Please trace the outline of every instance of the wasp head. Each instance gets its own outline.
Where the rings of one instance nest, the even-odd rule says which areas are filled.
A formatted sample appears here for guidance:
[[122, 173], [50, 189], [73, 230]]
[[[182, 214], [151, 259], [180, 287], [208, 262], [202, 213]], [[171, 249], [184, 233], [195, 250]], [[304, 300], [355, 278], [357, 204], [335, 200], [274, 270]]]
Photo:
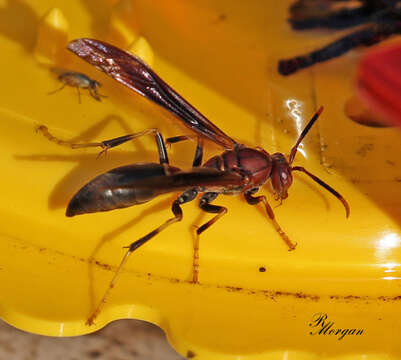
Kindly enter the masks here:
[[283, 154], [279, 153], [274, 153], [276, 154], [272, 154], [272, 167], [271, 178], [272, 186], [276, 196], [276, 199], [282, 200], [288, 197], [288, 189], [292, 183], [292, 179], [291, 168], [286, 158]]

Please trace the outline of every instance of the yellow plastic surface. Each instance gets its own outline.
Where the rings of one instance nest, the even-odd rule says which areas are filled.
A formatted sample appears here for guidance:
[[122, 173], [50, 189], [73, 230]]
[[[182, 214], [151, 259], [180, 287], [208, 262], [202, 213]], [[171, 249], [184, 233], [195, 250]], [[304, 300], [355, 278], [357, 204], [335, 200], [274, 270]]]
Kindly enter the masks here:
[[[212, 0], [182, 1], [29, 1], [17, 0], [0, 3], [0, 68], [1, 156], [0, 316], [12, 325], [39, 334], [62, 336], [79, 335], [92, 332], [119, 318], [137, 318], [153, 322], [165, 330], [172, 345], [185, 356], [206, 359], [389, 359], [400, 358], [401, 252], [401, 170], [399, 130], [367, 128], [344, 117], [343, 106], [352, 95], [352, 74], [360, 52], [354, 51], [341, 58], [283, 79], [276, 72], [276, 60], [315, 49], [340, 34], [294, 32], [287, 26], [287, 2]], [[96, 149], [73, 150], [55, 145], [33, 130], [43, 123], [58, 137], [80, 141], [102, 140], [157, 126], [166, 137], [189, 133], [171, 115], [111, 79], [63, 49], [67, 38], [94, 37], [127, 47], [141, 35], [155, 53], [154, 70], [217, 125], [236, 140], [274, 152], [288, 153], [299, 133], [319, 105], [326, 108], [307, 138], [295, 161], [328, 182], [351, 203], [351, 216], [347, 221], [342, 205], [330, 194], [302, 174], [296, 175], [287, 200], [274, 209], [278, 221], [298, 247], [289, 253], [261, 208], [249, 207], [241, 197], [221, 196], [214, 202], [227, 207], [230, 212], [201, 236], [200, 285], [190, 285], [191, 274], [193, 227], [211, 218], [198, 210], [196, 202], [184, 205], [184, 221], [165, 230], [132, 256], [110, 300], [92, 328], [85, 325], [86, 318], [103, 293], [124, 253], [124, 247], [171, 217], [170, 205], [174, 195], [167, 195], [146, 204], [117, 211], [65, 218], [65, 206], [77, 190], [93, 177], [112, 168], [128, 163], [158, 161], [153, 138], [143, 138], [108, 152], [107, 156], [96, 160]], [[83, 72], [102, 83], [101, 93], [109, 97], [98, 103], [83, 89], [79, 105], [76, 90], [68, 86], [54, 95], [46, 94], [61, 85], [48, 65]], [[326, 313], [334, 328], [364, 329], [362, 335], [310, 335], [319, 329], [309, 326], [315, 313]], [[195, 144], [190, 142], [174, 145], [170, 156], [172, 164], [185, 168], [191, 164]], [[221, 150], [207, 141], [207, 158]], [[262, 190], [276, 207], [268, 188]]]

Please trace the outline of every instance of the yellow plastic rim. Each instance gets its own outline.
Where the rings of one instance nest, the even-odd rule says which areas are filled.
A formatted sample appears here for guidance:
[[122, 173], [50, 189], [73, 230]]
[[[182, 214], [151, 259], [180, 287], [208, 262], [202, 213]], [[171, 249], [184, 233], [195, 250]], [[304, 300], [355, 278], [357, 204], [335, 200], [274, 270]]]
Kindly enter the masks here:
[[[26, 331], [55, 336], [79, 335], [95, 331], [115, 319], [136, 318], [154, 322], [165, 330], [173, 346], [185, 356], [209, 359], [240, 359], [314, 358], [323, 354], [337, 359], [398, 357], [401, 351], [397, 340], [400, 293], [400, 132], [394, 129], [374, 129], [354, 123], [344, 115], [343, 106], [352, 95], [352, 75], [358, 52], [284, 79], [276, 73], [276, 60], [315, 49], [338, 35], [294, 33], [286, 23], [288, 3], [222, 1], [100, 1], [92, 8], [89, 2], [69, 1], [55, 9], [52, 1], [8, 3], [3, 10], [1, 41], [1, 87], [2, 181], [0, 261], [0, 315], [7, 322]], [[272, 152], [288, 152], [306, 122], [321, 104], [326, 108], [295, 160], [343, 194], [351, 205], [351, 217], [346, 221], [341, 203], [302, 174], [296, 175], [287, 200], [274, 210], [278, 221], [298, 247], [290, 254], [261, 209], [248, 206], [242, 198], [220, 196], [214, 203], [228, 207], [229, 212], [201, 237], [200, 285], [190, 285], [192, 256], [193, 227], [208, 220], [194, 202], [184, 206], [184, 220], [163, 232], [132, 256], [110, 300], [92, 328], [85, 325], [86, 318], [104, 292], [127, 245], [168, 219], [174, 193], [140, 206], [112, 212], [65, 218], [65, 206], [77, 190], [96, 175], [123, 164], [158, 161], [152, 137], [108, 152], [107, 156], [96, 161], [96, 150], [73, 150], [57, 146], [33, 131], [38, 124], [45, 124], [58, 137], [80, 141], [98, 141], [157, 126], [165, 137], [189, 133], [172, 116], [112, 80], [63, 49], [67, 41], [79, 37], [95, 37], [141, 54], [151, 62], [155, 71], [204, 114], [237, 141]], [[102, 83], [101, 92], [109, 97], [98, 103], [83, 89], [81, 105], [75, 89], [68, 87], [53, 95], [47, 94], [61, 85], [51, 67], [80, 71]], [[194, 143], [175, 144], [170, 155], [172, 164], [187, 169], [192, 161]], [[316, 333], [314, 322], [319, 313], [326, 314], [332, 329], [363, 329], [362, 334]], [[221, 151], [207, 142], [207, 158]], [[260, 191], [276, 206], [267, 188]]]

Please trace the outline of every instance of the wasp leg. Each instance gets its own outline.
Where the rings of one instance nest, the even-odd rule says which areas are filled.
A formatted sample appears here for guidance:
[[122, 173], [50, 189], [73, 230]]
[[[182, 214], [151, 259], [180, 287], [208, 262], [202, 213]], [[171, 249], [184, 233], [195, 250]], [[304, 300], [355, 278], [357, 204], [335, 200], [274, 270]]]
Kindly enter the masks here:
[[192, 283], [198, 283], [199, 269], [199, 237], [201, 233], [202, 233], [212, 225], [220, 218], [227, 213], [227, 208], [221, 206], [209, 204], [218, 197], [218, 193], [210, 192], [206, 192], [201, 198], [199, 203], [199, 207], [205, 212], [217, 214], [210, 220], [196, 229], [194, 244], [193, 261], [193, 276]]
[[92, 147], [101, 147], [102, 149], [98, 155], [98, 157], [107, 152], [108, 149], [115, 147], [144, 135], [153, 134], [155, 138], [158, 150], [159, 158], [161, 164], [169, 164], [168, 157], [166, 147], [162, 136], [158, 129], [154, 128], [148, 129], [141, 132], [131, 134], [107, 140], [101, 142], [85, 143], [76, 143], [59, 139], [51, 134], [46, 126], [42, 125], [36, 128], [36, 130], [41, 132], [48, 140], [54, 142], [59, 145], [69, 147], [73, 149]]
[[276, 230], [287, 245], [288, 246], [290, 251], [295, 249], [295, 248], [297, 244], [296, 243], [292, 243], [286, 233], [282, 230], [280, 226], [275, 219], [275, 216], [273, 211], [271, 207], [267, 201], [265, 196], [258, 196], [254, 197], [252, 196], [252, 192], [248, 192], [244, 194], [246, 201], [251, 205], [255, 205], [261, 202], [263, 202], [264, 205], [267, 213], [273, 224]]
[[160, 226], [155, 229], [131, 244], [128, 248], [128, 250], [117, 269], [108, 287], [101, 300], [96, 307], [89, 317], [86, 323], [88, 325], [92, 325], [95, 319], [98, 315], [110, 296], [111, 291], [115, 286], [120, 275], [131, 254], [140, 247], [169, 226], [177, 222], [181, 221], [183, 217], [183, 213], [180, 205], [195, 199], [198, 193], [196, 189], [191, 189], [186, 191], [177, 198], [173, 203], [171, 209], [174, 215], [174, 217], [168, 220]]
[[203, 158], [203, 140], [201, 137], [192, 135], [185, 135], [181, 136], [171, 137], [166, 139], [166, 143], [169, 145], [182, 141], [197, 138], [197, 145], [195, 153], [193, 162], [192, 167], [197, 167], [201, 166]]

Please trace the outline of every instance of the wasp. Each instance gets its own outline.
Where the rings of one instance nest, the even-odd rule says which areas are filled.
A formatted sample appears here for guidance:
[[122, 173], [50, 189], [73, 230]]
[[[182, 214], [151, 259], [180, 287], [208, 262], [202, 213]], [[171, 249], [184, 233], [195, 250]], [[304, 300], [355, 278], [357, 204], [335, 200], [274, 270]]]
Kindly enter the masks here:
[[[130, 245], [117, 270], [104, 296], [86, 323], [92, 324], [108, 297], [130, 255], [140, 247], [169, 226], [182, 220], [183, 216], [182, 205], [194, 200], [200, 195], [199, 206], [202, 211], [213, 214], [214, 217], [196, 229], [196, 238], [194, 242], [192, 282], [198, 284], [199, 268], [199, 236], [223, 216], [227, 213], [227, 208], [213, 203], [219, 195], [243, 195], [247, 203], [251, 205], [262, 204], [274, 227], [290, 250], [294, 250], [296, 246], [278, 224], [273, 211], [265, 196], [256, 194], [260, 187], [270, 180], [277, 199], [282, 200], [287, 198], [289, 188], [293, 182], [292, 172], [296, 171], [303, 172], [342, 202], [348, 218], [350, 209], [346, 200], [334, 189], [304, 168], [299, 166], [292, 166], [299, 145], [323, 110], [322, 106], [314, 115], [300, 135], [288, 157], [281, 153], [270, 154], [262, 148], [252, 148], [236, 142], [211, 122], [168, 85], [147, 65], [137, 57], [109, 44], [97, 40], [81, 38], [69, 43], [68, 49], [121, 83], [174, 114], [185, 125], [195, 133], [194, 135], [178, 136], [164, 140], [162, 134], [155, 128], [95, 143], [75, 144], [61, 140], [51, 135], [45, 125], [38, 128], [51, 141], [74, 148], [91, 147], [100, 147], [102, 154], [109, 149], [145, 135], [155, 136], [159, 159], [159, 163], [132, 164], [116, 168], [98, 176], [81, 188], [70, 201], [65, 214], [70, 217], [82, 214], [113, 210], [147, 202], [162, 194], [181, 191], [170, 207], [174, 216]], [[165, 145], [187, 140], [194, 137], [198, 139], [191, 169], [185, 170], [172, 166], [169, 161]], [[209, 139], [223, 148], [223, 152], [203, 162], [203, 139]]]

